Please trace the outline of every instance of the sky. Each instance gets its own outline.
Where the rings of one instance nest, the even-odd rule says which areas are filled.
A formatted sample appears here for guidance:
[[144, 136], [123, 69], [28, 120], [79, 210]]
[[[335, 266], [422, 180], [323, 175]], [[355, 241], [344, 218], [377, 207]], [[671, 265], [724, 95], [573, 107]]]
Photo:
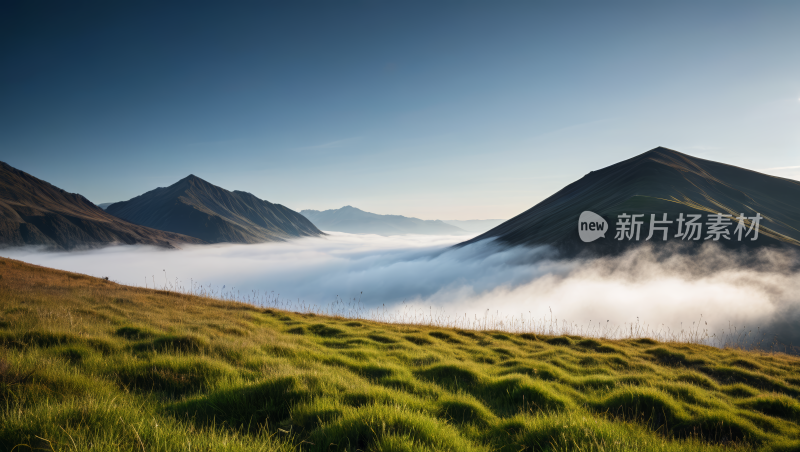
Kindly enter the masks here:
[[433, 219], [511, 218], [588, 173], [659, 146], [783, 177], [800, 179], [800, 2], [472, 2], [468, 1], [202, 2], [53, 2], [9, 0], [0, 5], [0, 160], [96, 203], [125, 200], [192, 174], [230, 190], [241, 190], [294, 209], [328, 209], [351, 205], [370, 212]]

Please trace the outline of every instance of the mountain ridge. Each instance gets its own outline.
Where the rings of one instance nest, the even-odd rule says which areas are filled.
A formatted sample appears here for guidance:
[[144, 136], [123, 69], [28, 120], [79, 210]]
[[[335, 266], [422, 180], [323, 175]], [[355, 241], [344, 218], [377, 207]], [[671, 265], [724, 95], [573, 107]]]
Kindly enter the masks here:
[[200, 238], [210, 243], [232, 242], [237, 243], [257, 243], [288, 240], [293, 238], [319, 236], [324, 234], [300, 214], [284, 206], [263, 200], [250, 193], [241, 191], [229, 191], [192, 174], [167, 187], [159, 187], [129, 200], [112, 204], [106, 208], [107, 212], [131, 222]]
[[179, 243], [199, 244], [205, 242], [196, 238], [137, 225], [127, 222], [109, 214], [79, 194], [71, 193], [13, 167], [4, 162], [0, 162], [0, 244], [7, 246], [42, 245], [54, 249], [71, 249], [118, 244], [144, 244], [172, 248]]
[[[659, 147], [628, 159], [589, 173], [517, 216], [477, 237], [456, 246], [461, 246], [492, 238], [505, 245], [552, 245], [570, 254], [585, 251], [603, 253], [622, 251], [631, 243], [614, 240], [612, 236], [590, 243], [582, 243], [578, 236], [578, 216], [584, 211], [591, 211], [608, 220], [609, 230], [613, 230], [618, 215], [624, 213], [645, 213], [643, 231], [649, 226], [650, 214], [668, 214], [668, 218], [674, 220], [679, 213], [730, 214], [736, 217], [740, 213], [764, 215], [759, 231], [764, 239], [760, 244], [800, 246], [800, 208], [795, 200], [800, 199], [800, 182], [764, 174], [731, 165], [693, 157], [668, 148]], [[675, 236], [677, 225], [673, 223], [669, 228], [671, 238]]]
[[387, 236], [409, 234], [436, 235], [455, 235], [468, 234], [468, 232], [456, 226], [448, 224], [440, 220], [426, 220], [398, 215], [384, 215], [371, 213], [348, 205], [338, 209], [332, 209], [321, 211], [307, 209], [300, 212], [321, 229], [325, 230], [358, 234], [373, 234]]

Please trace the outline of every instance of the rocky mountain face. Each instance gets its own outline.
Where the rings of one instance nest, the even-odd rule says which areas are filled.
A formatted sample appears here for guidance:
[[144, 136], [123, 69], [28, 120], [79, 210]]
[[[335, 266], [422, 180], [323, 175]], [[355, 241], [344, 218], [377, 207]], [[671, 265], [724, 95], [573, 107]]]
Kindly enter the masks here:
[[210, 243], [232, 242], [237, 243], [255, 243], [290, 240], [294, 238], [324, 235], [305, 216], [279, 204], [274, 204], [242, 191], [229, 191], [191, 175], [168, 187], [160, 187], [127, 201], [112, 204], [106, 208], [106, 212], [132, 223], [191, 236]]
[[[630, 159], [590, 173], [519, 215], [459, 246], [491, 238], [504, 245], [552, 245], [567, 254], [604, 254], [620, 252], [631, 246], [644, 243], [695, 246], [710, 240], [727, 247], [800, 246], [800, 182], [764, 174], [725, 164], [693, 157], [667, 148], [659, 147]], [[583, 212], [595, 213], [601, 220], [591, 221], [581, 220]], [[753, 240], [756, 228], [759, 232], [758, 238]], [[604, 234], [594, 231], [604, 227]], [[689, 227], [689, 219], [697, 226]], [[596, 218], [586, 214], [583, 218]], [[582, 237], [593, 239], [587, 242]]]
[[52, 249], [68, 250], [118, 244], [141, 244], [171, 247], [184, 243], [204, 243], [201, 239], [133, 224], [108, 214], [79, 194], [69, 193], [0, 161], [0, 246], [42, 245]]

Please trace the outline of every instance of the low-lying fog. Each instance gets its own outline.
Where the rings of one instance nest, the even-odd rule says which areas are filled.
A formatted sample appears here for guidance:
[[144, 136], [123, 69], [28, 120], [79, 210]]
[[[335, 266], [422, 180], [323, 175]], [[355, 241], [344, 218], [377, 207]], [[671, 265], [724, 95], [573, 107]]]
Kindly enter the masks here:
[[44, 252], [31, 248], [2, 249], [0, 255], [40, 265], [103, 277], [125, 284], [161, 288], [177, 285], [185, 291], [203, 289], [227, 296], [269, 298], [298, 306], [351, 310], [355, 305], [388, 318], [430, 318], [463, 327], [479, 325], [512, 330], [549, 327], [557, 321], [561, 332], [566, 323], [571, 332], [621, 336], [637, 327], [663, 339], [694, 331], [702, 336], [705, 330], [718, 344], [723, 333], [749, 331], [770, 343], [776, 333], [784, 343], [799, 344], [800, 277], [797, 254], [765, 250], [747, 255], [710, 247], [693, 256], [663, 255], [642, 248], [619, 257], [596, 259], [561, 259], [548, 247], [500, 249], [488, 241], [457, 249], [448, 248], [464, 237], [354, 235], [335, 232], [326, 237], [256, 245], [226, 245], [188, 246], [179, 251], [140, 246], [120, 246], [80, 252]]

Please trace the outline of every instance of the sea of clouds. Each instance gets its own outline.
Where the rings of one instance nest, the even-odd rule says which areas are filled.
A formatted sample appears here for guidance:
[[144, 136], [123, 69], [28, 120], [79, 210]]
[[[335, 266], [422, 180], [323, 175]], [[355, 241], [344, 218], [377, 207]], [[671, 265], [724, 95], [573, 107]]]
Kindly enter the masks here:
[[785, 344], [800, 344], [800, 261], [796, 252], [772, 250], [736, 252], [709, 245], [690, 255], [643, 247], [615, 257], [563, 259], [550, 247], [503, 248], [489, 240], [459, 248], [451, 247], [465, 237], [435, 236], [392, 236], [356, 235], [332, 232], [325, 237], [255, 245], [226, 244], [184, 247], [176, 251], [144, 246], [117, 246], [85, 251], [46, 252], [33, 248], [0, 249], [0, 255], [40, 265], [112, 279], [127, 285], [209, 292], [219, 296], [251, 300], [280, 300], [282, 306], [300, 310], [323, 310], [408, 321], [434, 321], [462, 327], [565, 332], [621, 337], [631, 333], [664, 339], [705, 337], [707, 342], [720, 344], [725, 340], [742, 341], [742, 332], [751, 332], [744, 342], [761, 341], [763, 346], [777, 338]]

